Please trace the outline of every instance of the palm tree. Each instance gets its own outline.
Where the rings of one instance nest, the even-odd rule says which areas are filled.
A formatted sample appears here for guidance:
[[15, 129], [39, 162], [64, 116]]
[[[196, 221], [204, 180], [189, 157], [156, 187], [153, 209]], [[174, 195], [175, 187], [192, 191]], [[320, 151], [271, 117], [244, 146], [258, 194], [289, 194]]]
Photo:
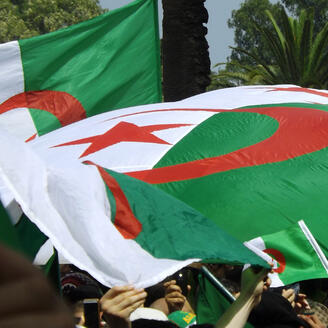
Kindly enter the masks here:
[[[282, 23], [280, 28], [272, 14], [268, 10], [266, 12], [274, 28], [274, 33], [268, 28], [259, 26], [254, 23], [259, 31], [264, 37], [272, 55], [271, 62], [265, 62], [253, 53], [244, 50], [240, 48], [233, 48], [237, 51], [245, 54], [253, 58], [257, 65], [255, 66], [248, 66], [240, 65], [238, 70], [239, 80], [242, 84], [296, 84], [301, 86], [322, 89], [328, 89], [328, 22], [318, 34], [314, 36], [314, 18], [313, 10], [302, 11], [298, 19], [287, 16], [286, 12], [282, 9], [280, 13]], [[238, 78], [237, 73], [229, 71], [224, 71], [222, 75], [218, 74], [217, 78]], [[233, 66], [238, 67], [238, 63], [232, 63]]]
[[[254, 66], [247, 64], [241, 64], [234, 60], [228, 63], [218, 63], [213, 67], [219, 67], [218, 72], [211, 72], [211, 83], [207, 89], [209, 91], [224, 88], [239, 86], [243, 85], [266, 84], [271, 84], [269, 83], [265, 83], [262, 74], [260, 65]], [[227, 66], [224, 68], [219, 68], [225, 65]]]
[[205, 37], [207, 33], [207, 29], [203, 24], [207, 22], [208, 18], [208, 14], [204, 4], [205, 0], [162, 0], [163, 10], [163, 30], [162, 51], [163, 73], [163, 92], [165, 101], [175, 101], [201, 93], [205, 91], [210, 82], [210, 64], [208, 48], [208, 44]]

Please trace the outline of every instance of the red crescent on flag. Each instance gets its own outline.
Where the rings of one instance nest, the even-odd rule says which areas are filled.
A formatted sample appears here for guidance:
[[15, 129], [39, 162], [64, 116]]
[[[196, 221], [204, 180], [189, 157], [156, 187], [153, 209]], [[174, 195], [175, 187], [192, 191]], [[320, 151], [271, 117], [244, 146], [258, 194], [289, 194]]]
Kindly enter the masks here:
[[[230, 170], [284, 161], [290, 159], [323, 149], [328, 146], [328, 112], [321, 110], [310, 108], [288, 107], [277, 107], [248, 108], [229, 110], [229, 112], [243, 112], [254, 113], [268, 116], [276, 120], [279, 124], [278, 128], [272, 136], [260, 142], [224, 155], [192, 161], [175, 165], [147, 170], [130, 172], [126, 173], [128, 175], [146, 182], [155, 184], [192, 179]], [[215, 110], [222, 112], [227, 110]], [[212, 108], [207, 111], [213, 111]]]
[[17, 108], [31, 108], [46, 111], [54, 115], [59, 121], [62, 126], [70, 124], [86, 117], [86, 113], [81, 103], [74, 97], [68, 93], [60, 91], [42, 90], [40, 91], [31, 91], [18, 94], [10, 98], [1, 104], [0, 105], [0, 114], [4, 113]]
[[273, 271], [279, 274], [283, 272], [284, 272], [286, 265], [286, 261], [284, 256], [281, 252], [276, 249], [268, 248], [270, 249], [267, 249], [263, 250], [263, 252], [273, 257], [279, 263], [279, 267], [275, 269], [273, 269]]
[[112, 193], [114, 197], [116, 204], [116, 212], [115, 217], [113, 221], [114, 225], [121, 234], [125, 239], [135, 239], [139, 234], [142, 230], [142, 224], [135, 216], [123, 191], [117, 181], [103, 168], [90, 161], [85, 161], [82, 163], [86, 164], [95, 165], [97, 168], [103, 180]]

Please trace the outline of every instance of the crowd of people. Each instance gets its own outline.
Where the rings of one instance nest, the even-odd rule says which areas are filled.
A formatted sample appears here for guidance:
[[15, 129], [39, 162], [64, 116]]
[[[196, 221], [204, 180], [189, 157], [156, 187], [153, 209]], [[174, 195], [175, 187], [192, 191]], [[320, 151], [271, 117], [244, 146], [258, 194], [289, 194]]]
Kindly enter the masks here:
[[[93, 328], [97, 327], [122, 328], [165, 328], [183, 328], [187, 327], [200, 328], [235, 328], [244, 327], [248, 321], [254, 327], [279, 328], [287, 327], [320, 328], [327, 327], [324, 317], [319, 319], [310, 306], [306, 296], [298, 290], [299, 284], [288, 287], [274, 289], [270, 287], [269, 270], [261, 268], [250, 268], [242, 272], [225, 265], [213, 265], [209, 267], [212, 271], [227, 287], [236, 299], [218, 319], [216, 323], [197, 322], [195, 295], [197, 296], [197, 284], [194, 280], [190, 285], [190, 275], [184, 274], [185, 278], [181, 279], [176, 275], [168, 278], [163, 282], [146, 289], [137, 289], [130, 285], [107, 288], [101, 285], [85, 272], [81, 271], [71, 265], [62, 266], [61, 275], [62, 298], [46, 279], [41, 270], [35, 267], [20, 255], [0, 245], [0, 257], [2, 265], [0, 272], [0, 328], [7, 328], [65, 328], [82, 327]], [[199, 273], [198, 264], [185, 272]], [[230, 271], [240, 272], [233, 277]]]

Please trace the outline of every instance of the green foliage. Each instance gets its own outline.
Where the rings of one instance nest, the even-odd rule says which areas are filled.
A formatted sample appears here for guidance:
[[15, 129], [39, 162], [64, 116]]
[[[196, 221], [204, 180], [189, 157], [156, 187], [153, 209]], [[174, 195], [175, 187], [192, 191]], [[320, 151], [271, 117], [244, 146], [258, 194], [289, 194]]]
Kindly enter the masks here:
[[[259, 34], [255, 26], [252, 22], [256, 22], [258, 25], [268, 27], [266, 28], [271, 28], [270, 22], [267, 16], [264, 14], [265, 10], [270, 10], [275, 15], [282, 6], [279, 4], [273, 4], [268, 0], [245, 0], [241, 5], [240, 9], [232, 11], [231, 17], [228, 21], [228, 27], [234, 29], [234, 41], [237, 47], [245, 49], [247, 51], [255, 51], [259, 57], [268, 62], [270, 59], [270, 55], [265, 46], [265, 41], [262, 35]], [[237, 61], [241, 64], [254, 64], [254, 61], [248, 56], [234, 50], [233, 49], [230, 59], [232, 61]]]
[[[306, 10], [312, 8], [314, 11], [314, 34], [317, 34], [324, 26], [328, 19], [328, 0], [281, 0], [274, 4], [267, 0], [245, 0], [238, 10], [233, 10], [231, 17], [228, 21], [228, 26], [234, 30], [234, 42], [237, 48], [241, 48], [247, 51], [256, 51], [258, 56], [263, 59], [269, 64], [270, 59], [270, 55], [266, 48], [265, 41], [262, 35], [258, 34], [256, 29], [252, 23], [255, 21], [258, 25], [270, 28], [271, 24], [267, 16], [263, 13], [268, 9], [277, 20], [278, 24], [280, 24], [278, 12], [283, 6], [295, 17], [299, 17], [302, 10]], [[249, 57], [234, 50], [232, 50], [230, 61], [237, 61], [242, 64], [254, 64], [254, 61]]]
[[29, 37], [50, 32], [94, 17], [105, 12], [100, 6], [98, 0], [80, 0], [78, 1], [68, 0], [1, 0], [0, 9], [0, 42], [5, 42]]
[[[255, 66], [243, 65], [233, 63], [234, 67], [239, 67], [239, 72], [243, 73], [243, 76], [240, 75], [239, 82], [246, 84], [296, 84], [305, 87], [324, 89], [328, 89], [328, 69], [327, 65], [328, 55], [328, 21], [325, 25], [315, 36], [314, 31], [314, 10], [302, 10], [298, 19], [288, 17], [285, 10], [281, 9], [279, 15], [280, 25], [270, 11], [265, 11], [271, 23], [272, 27], [261, 26], [254, 21], [253, 24], [266, 42], [268, 51], [271, 55], [271, 59], [269, 63], [257, 55], [255, 51], [251, 52], [241, 48], [234, 48], [234, 50], [247, 56], [253, 59], [256, 64]], [[236, 77], [235, 72], [228, 71], [221, 74], [223, 79]], [[220, 79], [220, 71], [216, 78]]]
[[[261, 65], [254, 65], [240, 64], [236, 60], [228, 63], [224, 69], [219, 69], [217, 73], [213, 72], [211, 74], [211, 83], [207, 90], [209, 91], [218, 89], [238, 86], [245, 85], [266, 84], [263, 80], [263, 69]], [[214, 66], [223, 65], [224, 63], [220, 64]]]
[[25, 38], [33, 35], [26, 25], [22, 18], [19, 17], [19, 13], [18, 6], [14, 5], [8, 0], [3, 0], [0, 4], [0, 42], [5, 42], [16, 39], [20, 37]]
[[207, 87], [207, 91], [217, 90], [218, 89], [232, 87], [238, 85], [232, 82], [234, 81], [228, 77], [224, 76], [225, 70], [221, 70], [217, 73], [212, 71], [210, 75], [211, 82], [209, 86]]
[[291, 14], [295, 17], [300, 16], [302, 10], [306, 10], [312, 8], [314, 11], [314, 33], [316, 34], [323, 28], [325, 24], [328, 20], [328, 0], [281, 0], [284, 5]]

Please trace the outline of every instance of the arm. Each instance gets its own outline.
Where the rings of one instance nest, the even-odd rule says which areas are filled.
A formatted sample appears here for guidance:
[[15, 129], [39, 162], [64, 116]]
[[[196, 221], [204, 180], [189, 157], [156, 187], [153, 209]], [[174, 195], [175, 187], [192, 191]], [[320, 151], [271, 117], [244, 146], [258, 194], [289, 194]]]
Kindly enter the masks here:
[[270, 284], [270, 280], [266, 278], [268, 271], [267, 269], [263, 269], [259, 272], [255, 273], [251, 267], [243, 272], [242, 279], [242, 287], [240, 296], [237, 299], [228, 309], [219, 320], [215, 326], [217, 328], [242, 328], [246, 323], [249, 315], [251, 311], [260, 301], [263, 290], [266, 290]]
[[106, 321], [110, 327], [121, 328], [131, 328], [131, 323], [129, 319], [130, 315], [134, 310], [143, 305], [146, 298], [147, 294], [143, 289], [136, 289], [132, 286], [126, 285], [128, 286], [117, 286], [112, 288], [101, 298], [100, 303], [101, 309], [103, 312], [104, 317]]
[[5, 328], [9, 327], [22, 328], [33, 328], [37, 327], [48, 328], [74, 328], [73, 318], [63, 303], [50, 286], [46, 279], [40, 271], [33, 267], [31, 263], [15, 252], [0, 246], [0, 259], [1, 263], [0, 278], [0, 327]]

